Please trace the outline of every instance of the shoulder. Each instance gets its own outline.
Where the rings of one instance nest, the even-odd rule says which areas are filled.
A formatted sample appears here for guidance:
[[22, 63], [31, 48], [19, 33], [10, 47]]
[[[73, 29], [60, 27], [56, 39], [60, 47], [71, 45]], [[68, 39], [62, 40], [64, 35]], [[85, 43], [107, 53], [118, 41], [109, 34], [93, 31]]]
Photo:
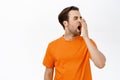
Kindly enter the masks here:
[[54, 46], [61, 43], [62, 39], [62, 37], [60, 37], [56, 39], [50, 42], [49, 42], [48, 46]]
[[[89, 38], [90, 42], [95, 46], [97, 47], [96, 42], [91, 38]], [[86, 43], [85, 41], [82, 36], [82, 40], [85, 45]]]

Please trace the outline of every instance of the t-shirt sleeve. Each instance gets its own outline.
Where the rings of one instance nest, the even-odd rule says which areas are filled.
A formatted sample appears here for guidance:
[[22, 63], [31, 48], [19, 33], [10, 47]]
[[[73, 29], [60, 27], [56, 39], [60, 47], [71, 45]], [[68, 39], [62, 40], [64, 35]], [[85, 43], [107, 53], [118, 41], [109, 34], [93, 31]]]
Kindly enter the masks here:
[[47, 67], [52, 68], [54, 67], [54, 61], [51, 50], [51, 47], [48, 45], [45, 56], [44, 55], [43, 65]]

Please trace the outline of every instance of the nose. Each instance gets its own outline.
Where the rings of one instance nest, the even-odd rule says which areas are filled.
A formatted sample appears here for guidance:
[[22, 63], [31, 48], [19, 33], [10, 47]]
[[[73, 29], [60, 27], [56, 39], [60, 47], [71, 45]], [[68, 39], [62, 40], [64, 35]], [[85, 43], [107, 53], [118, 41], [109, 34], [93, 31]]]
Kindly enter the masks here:
[[79, 18], [78, 21], [81, 22], [82, 18]]

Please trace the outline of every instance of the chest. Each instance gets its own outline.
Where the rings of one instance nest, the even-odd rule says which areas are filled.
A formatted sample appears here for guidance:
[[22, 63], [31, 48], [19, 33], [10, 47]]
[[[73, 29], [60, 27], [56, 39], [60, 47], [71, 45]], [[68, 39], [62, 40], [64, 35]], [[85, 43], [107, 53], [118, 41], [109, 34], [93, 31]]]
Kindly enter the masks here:
[[65, 46], [61, 45], [57, 46], [53, 49], [55, 50], [52, 50], [52, 51], [54, 55], [55, 61], [63, 61], [72, 62], [76, 62], [81, 60], [85, 57], [87, 52], [87, 48], [86, 45], [82, 44], [82, 45], [75, 44], [77, 45], [73, 44], [75, 45], [63, 45]]

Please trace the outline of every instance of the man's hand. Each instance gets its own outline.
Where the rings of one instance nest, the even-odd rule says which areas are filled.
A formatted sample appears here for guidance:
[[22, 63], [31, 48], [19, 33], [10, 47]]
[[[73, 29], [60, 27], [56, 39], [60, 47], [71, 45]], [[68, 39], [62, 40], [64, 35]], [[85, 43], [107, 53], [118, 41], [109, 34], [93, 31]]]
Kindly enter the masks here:
[[81, 22], [82, 23], [82, 27], [81, 34], [83, 37], [84, 38], [88, 37], [87, 38], [89, 37], [88, 34], [87, 24], [85, 20], [83, 18]]
[[93, 46], [93, 44], [89, 38], [88, 33], [87, 25], [84, 19], [83, 18], [81, 22], [82, 24], [82, 33], [81, 33], [86, 44], [88, 48], [88, 50], [90, 53], [91, 59], [98, 68], [103, 68], [105, 65], [106, 59], [102, 52], [99, 51], [95, 46], [94, 44]]

